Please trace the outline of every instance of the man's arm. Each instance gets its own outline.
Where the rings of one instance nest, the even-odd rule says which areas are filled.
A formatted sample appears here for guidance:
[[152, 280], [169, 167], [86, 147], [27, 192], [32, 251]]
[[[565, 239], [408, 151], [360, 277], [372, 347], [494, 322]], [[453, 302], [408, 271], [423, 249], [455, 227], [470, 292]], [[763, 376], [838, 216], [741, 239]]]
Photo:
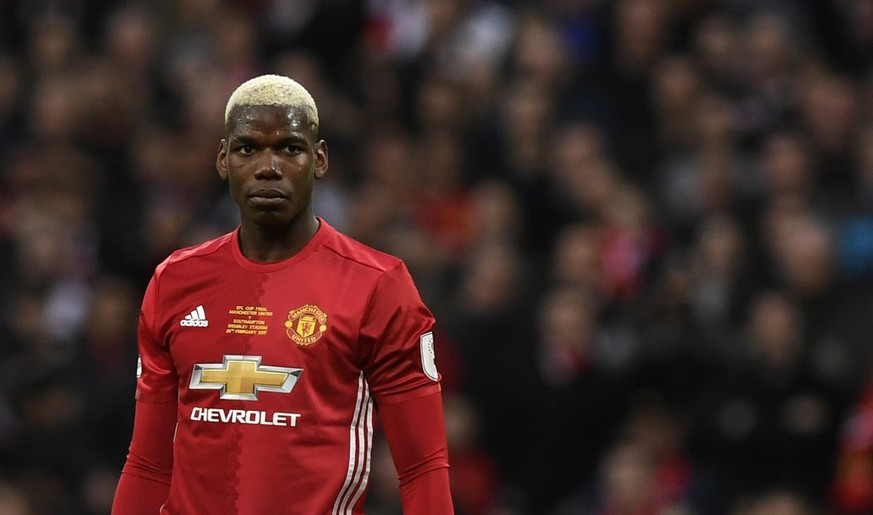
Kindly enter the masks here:
[[172, 472], [173, 440], [176, 426], [177, 402], [154, 403], [137, 401], [136, 413], [132, 438], [127, 459], [122, 471], [112, 507], [112, 515], [156, 515], [167, 500]]
[[450, 491], [448, 469], [449, 465], [441, 393], [433, 393], [402, 402], [380, 405], [380, 416], [399, 478], [401, 499], [404, 515], [449, 515], [454, 513]]

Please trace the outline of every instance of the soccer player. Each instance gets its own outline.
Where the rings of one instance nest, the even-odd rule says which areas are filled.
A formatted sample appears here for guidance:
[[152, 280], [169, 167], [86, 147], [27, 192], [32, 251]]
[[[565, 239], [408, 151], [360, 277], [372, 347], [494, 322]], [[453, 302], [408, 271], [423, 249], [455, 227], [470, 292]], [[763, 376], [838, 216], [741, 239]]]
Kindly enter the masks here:
[[423, 303], [403, 262], [344, 236], [312, 212], [313, 186], [328, 170], [328, 148], [318, 137], [319, 120], [314, 100], [300, 84], [284, 76], [264, 75], [245, 82], [230, 96], [225, 113], [226, 136], [218, 147], [217, 167], [241, 213], [241, 224], [233, 232], [203, 244], [175, 252], [157, 267], [143, 299], [138, 329], [140, 362], [137, 373], [136, 416], [131, 444], [115, 496], [112, 515], [165, 514], [363, 514], [374, 423], [377, 411], [399, 475], [402, 505], [405, 514], [439, 515], [453, 513], [439, 375], [434, 364], [433, 317]]

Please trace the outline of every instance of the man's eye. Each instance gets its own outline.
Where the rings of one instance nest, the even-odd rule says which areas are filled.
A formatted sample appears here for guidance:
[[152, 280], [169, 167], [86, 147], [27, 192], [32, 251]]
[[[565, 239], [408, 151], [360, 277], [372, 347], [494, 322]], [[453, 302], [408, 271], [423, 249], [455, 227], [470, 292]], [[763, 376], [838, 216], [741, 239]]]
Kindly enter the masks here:
[[251, 145], [243, 145], [239, 147], [238, 148], [238, 152], [242, 154], [247, 155], [253, 153], [254, 149]]
[[292, 154], [296, 154], [301, 152], [302, 151], [301, 147], [300, 147], [296, 145], [289, 145], [286, 147], [286, 151]]

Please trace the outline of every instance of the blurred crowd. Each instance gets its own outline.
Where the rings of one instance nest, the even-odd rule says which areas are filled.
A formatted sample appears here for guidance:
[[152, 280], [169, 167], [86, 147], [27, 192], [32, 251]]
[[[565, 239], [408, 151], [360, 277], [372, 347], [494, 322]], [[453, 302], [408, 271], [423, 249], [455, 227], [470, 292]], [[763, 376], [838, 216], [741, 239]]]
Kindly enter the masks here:
[[[310, 90], [316, 100], [331, 157], [329, 174], [316, 188], [316, 213], [356, 239], [405, 259], [437, 321], [437, 361], [443, 380], [454, 499], [459, 515], [800, 515], [873, 513], [873, 108], [873, 0], [0, 0], [0, 513], [7, 515], [95, 515], [108, 513], [132, 428], [137, 314], [142, 293], [154, 267], [173, 250], [225, 233], [237, 226], [236, 210], [213, 166], [227, 97], [245, 79], [266, 72], [290, 75]], [[369, 515], [398, 515], [396, 475], [382, 440], [373, 454]]]

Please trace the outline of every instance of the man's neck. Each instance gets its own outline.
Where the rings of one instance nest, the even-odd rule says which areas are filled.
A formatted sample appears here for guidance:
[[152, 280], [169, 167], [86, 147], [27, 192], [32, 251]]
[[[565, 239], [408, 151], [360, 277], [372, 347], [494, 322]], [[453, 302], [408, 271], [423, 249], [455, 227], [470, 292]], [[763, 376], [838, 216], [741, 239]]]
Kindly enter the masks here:
[[242, 254], [251, 261], [263, 263], [276, 262], [287, 259], [298, 253], [308, 243], [318, 230], [320, 223], [315, 217], [308, 217], [305, 219], [293, 224], [289, 227], [279, 229], [243, 222], [239, 232], [239, 244]]

